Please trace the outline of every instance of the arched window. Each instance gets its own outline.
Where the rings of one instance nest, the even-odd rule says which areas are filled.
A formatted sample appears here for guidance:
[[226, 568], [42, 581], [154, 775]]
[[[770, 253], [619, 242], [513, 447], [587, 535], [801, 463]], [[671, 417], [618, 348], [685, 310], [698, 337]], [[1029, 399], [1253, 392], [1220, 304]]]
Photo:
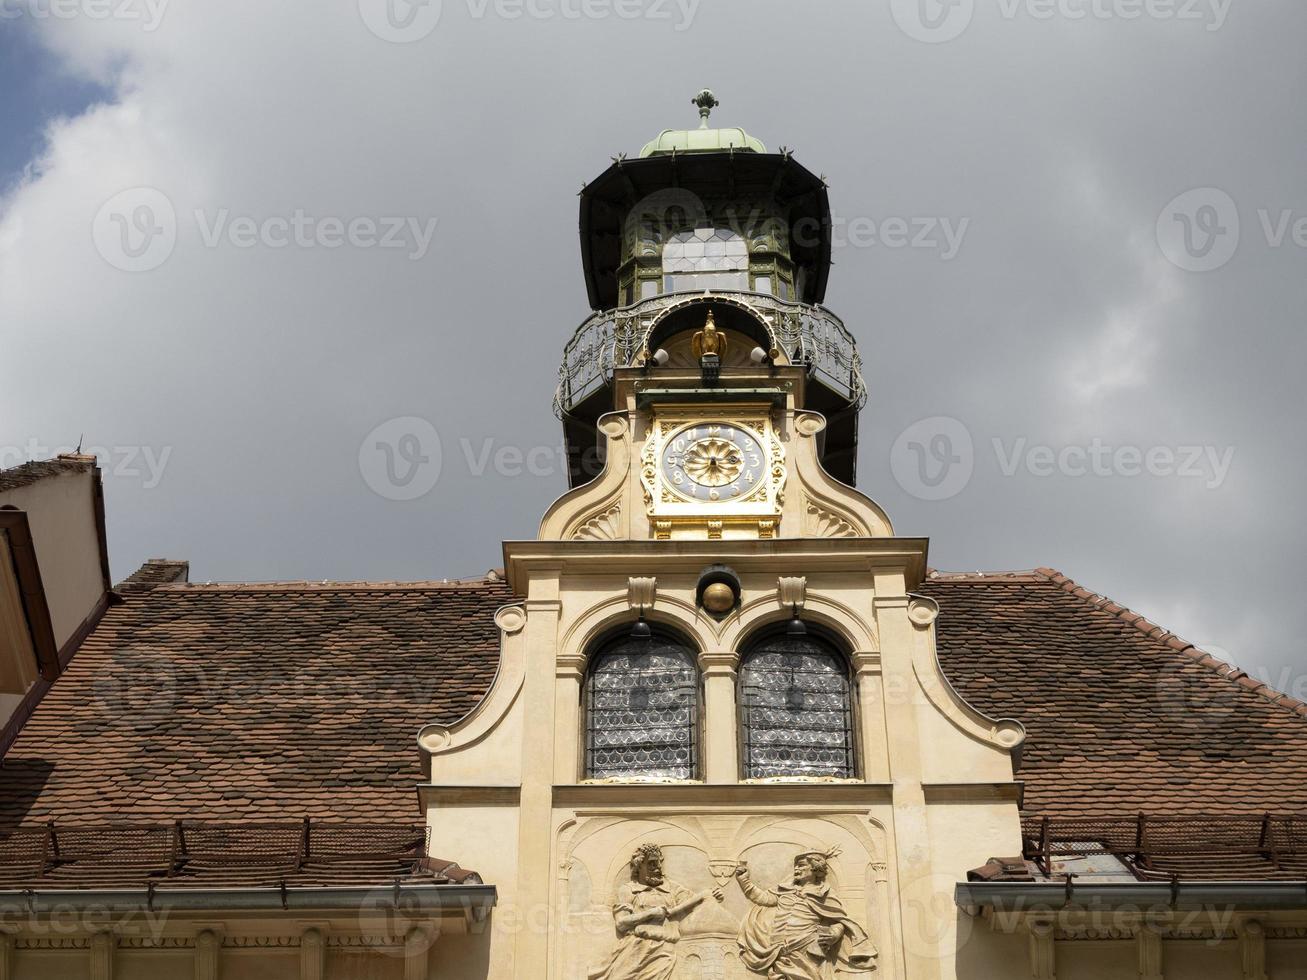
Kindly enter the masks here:
[[679, 233], [670, 237], [663, 246], [662, 259], [665, 292], [712, 289], [730, 289], [747, 290], [749, 286], [748, 278], [749, 258], [747, 242], [738, 234], [730, 230], [707, 227]]
[[586, 777], [595, 779], [612, 778], [693, 779], [698, 772], [699, 685], [694, 653], [688, 646], [665, 634], [655, 633], [647, 639], [623, 635], [600, 649], [593, 657], [585, 688], [586, 728]]
[[740, 703], [744, 778], [787, 777], [854, 777], [855, 771], [851, 686], [846, 658], [829, 643], [814, 634], [778, 633], [764, 638], [744, 656], [740, 673]]

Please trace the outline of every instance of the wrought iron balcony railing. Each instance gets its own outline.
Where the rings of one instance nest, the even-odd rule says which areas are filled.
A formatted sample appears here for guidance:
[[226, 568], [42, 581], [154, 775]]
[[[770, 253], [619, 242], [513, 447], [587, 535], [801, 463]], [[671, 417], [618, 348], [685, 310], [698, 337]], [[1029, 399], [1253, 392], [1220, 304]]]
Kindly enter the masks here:
[[785, 301], [766, 293], [733, 291], [669, 293], [646, 299], [627, 307], [594, 314], [580, 325], [565, 349], [553, 408], [560, 420], [597, 389], [611, 382], [615, 368], [633, 365], [644, 350], [653, 327], [668, 309], [698, 300], [717, 298], [749, 309], [769, 330], [774, 347], [783, 351], [792, 363], [806, 365], [810, 375], [854, 406], [861, 407], [867, 399], [861, 371], [861, 361], [854, 338], [835, 314], [820, 306]]

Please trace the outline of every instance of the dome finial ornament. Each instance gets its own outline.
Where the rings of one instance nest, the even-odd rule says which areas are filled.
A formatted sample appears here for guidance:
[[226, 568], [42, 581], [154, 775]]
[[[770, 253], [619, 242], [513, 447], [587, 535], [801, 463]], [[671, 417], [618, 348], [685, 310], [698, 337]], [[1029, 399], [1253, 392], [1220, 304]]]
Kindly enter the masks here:
[[713, 108], [721, 104], [710, 89], [704, 89], [692, 99], [692, 104], [698, 106], [701, 120], [699, 129], [709, 129], [709, 117]]

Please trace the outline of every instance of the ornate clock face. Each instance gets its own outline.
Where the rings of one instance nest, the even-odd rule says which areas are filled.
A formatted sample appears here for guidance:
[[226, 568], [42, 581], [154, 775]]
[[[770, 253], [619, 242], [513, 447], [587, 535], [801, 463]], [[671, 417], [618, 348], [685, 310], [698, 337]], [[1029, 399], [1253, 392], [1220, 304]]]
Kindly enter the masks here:
[[680, 496], [693, 501], [732, 501], [748, 496], [762, 484], [765, 478], [767, 460], [758, 436], [745, 428], [730, 423], [703, 423], [684, 427], [672, 435], [665, 443], [660, 463], [665, 481]]

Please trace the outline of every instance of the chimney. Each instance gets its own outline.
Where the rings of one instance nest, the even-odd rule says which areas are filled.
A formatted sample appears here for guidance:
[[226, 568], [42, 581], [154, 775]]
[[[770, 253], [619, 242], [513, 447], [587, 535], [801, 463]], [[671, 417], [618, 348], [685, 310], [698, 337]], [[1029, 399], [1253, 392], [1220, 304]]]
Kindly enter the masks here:
[[181, 560], [157, 559], [149, 559], [135, 572], [116, 586], [115, 590], [121, 594], [130, 594], [147, 592], [158, 586], [177, 583], [187, 583], [189, 579], [189, 562]]

